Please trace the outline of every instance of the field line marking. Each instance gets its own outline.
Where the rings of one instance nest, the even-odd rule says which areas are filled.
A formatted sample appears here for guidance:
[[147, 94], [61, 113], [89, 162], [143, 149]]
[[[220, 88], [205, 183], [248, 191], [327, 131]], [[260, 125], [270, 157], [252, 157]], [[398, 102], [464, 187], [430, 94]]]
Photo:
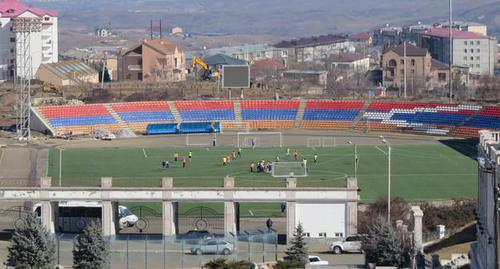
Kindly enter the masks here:
[[3, 159], [4, 154], [4, 150], [1, 150], [0, 153], [0, 167]]
[[143, 153], [145, 158], [148, 158], [147, 154], [145, 149], [143, 147], [142, 151], [143, 149]]
[[252, 210], [249, 210], [250, 215], [253, 216], [254, 216], [254, 212], [253, 214]]
[[377, 146], [374, 147], [385, 155], [386, 155], [388, 154]]

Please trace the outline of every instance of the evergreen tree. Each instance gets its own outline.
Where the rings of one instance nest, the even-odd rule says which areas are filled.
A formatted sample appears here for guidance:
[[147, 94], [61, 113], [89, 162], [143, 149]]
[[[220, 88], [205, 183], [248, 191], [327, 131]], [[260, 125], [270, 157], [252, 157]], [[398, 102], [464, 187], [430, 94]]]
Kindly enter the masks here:
[[108, 267], [108, 260], [110, 252], [108, 242], [103, 238], [101, 225], [99, 223], [92, 221], [87, 225], [83, 231], [84, 232], [76, 237], [75, 248], [73, 251], [73, 267], [77, 269], [102, 269]]
[[8, 248], [8, 265], [16, 268], [17, 269], [52, 269], [55, 262], [55, 244], [48, 232], [34, 213], [29, 213], [23, 220], [23, 224], [16, 228], [11, 239], [11, 244]]
[[303, 264], [307, 263], [308, 257], [307, 251], [306, 244], [303, 233], [304, 233], [302, 224], [300, 223], [299, 223], [295, 230], [293, 239], [291, 241], [291, 245], [285, 252], [289, 258], [290, 261], [303, 263]]
[[411, 242], [409, 233], [401, 230], [394, 229], [384, 218], [378, 217], [368, 228], [368, 235], [363, 239], [362, 248], [366, 255], [366, 259], [371, 263], [382, 266], [393, 266], [402, 267], [409, 264], [411, 257]]

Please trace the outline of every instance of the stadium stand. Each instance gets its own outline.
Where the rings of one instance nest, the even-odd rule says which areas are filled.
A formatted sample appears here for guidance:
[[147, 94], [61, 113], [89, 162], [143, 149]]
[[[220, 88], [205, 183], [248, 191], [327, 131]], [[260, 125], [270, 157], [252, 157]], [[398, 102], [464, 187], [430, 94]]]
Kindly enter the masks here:
[[109, 131], [118, 131], [120, 128], [116, 121], [112, 116], [109, 111], [105, 108], [103, 104], [90, 104], [88, 105], [51, 106], [46, 106], [39, 109], [40, 113], [58, 134], [70, 133], [77, 134], [87, 134], [96, 129], [105, 129]]
[[249, 122], [250, 128], [257, 129], [288, 129], [293, 127], [300, 103], [300, 101], [296, 100], [246, 100], [240, 102], [242, 120], [248, 122]]
[[310, 129], [334, 129], [341, 130], [350, 128], [352, 122], [356, 117], [364, 104], [364, 101], [333, 101], [309, 100], [306, 105], [303, 121], [301, 128]]
[[115, 103], [111, 104], [112, 109], [116, 112], [123, 121], [127, 124], [129, 128], [135, 132], [145, 132], [148, 125], [154, 123], [154, 124], [169, 123], [175, 122], [174, 116], [173, 116], [169, 106], [166, 101], [152, 101], [150, 102], [139, 102], [119, 103]]
[[[239, 102], [241, 113], [241, 121], [235, 121], [235, 106], [233, 101], [176, 101], [170, 102], [162, 101], [100, 104], [34, 107], [34, 115], [58, 134], [71, 132], [75, 134], [88, 134], [98, 128], [114, 132], [125, 128], [123, 123], [135, 132], [146, 132], [147, 125], [156, 124], [199, 123], [200, 127], [187, 125], [185, 132], [205, 132], [216, 124], [226, 129], [228, 125], [235, 128], [268, 129], [283, 129], [294, 128], [300, 101], [296, 100], [243, 100]], [[450, 104], [376, 101], [368, 102], [358, 100], [346, 101], [320, 100], [307, 100], [305, 105], [303, 119], [300, 128], [309, 129], [323, 129], [342, 130], [352, 128], [365, 131], [404, 132], [471, 137], [477, 137], [480, 129], [500, 130], [500, 107], [463, 104]], [[175, 118], [172, 109], [179, 111]]]

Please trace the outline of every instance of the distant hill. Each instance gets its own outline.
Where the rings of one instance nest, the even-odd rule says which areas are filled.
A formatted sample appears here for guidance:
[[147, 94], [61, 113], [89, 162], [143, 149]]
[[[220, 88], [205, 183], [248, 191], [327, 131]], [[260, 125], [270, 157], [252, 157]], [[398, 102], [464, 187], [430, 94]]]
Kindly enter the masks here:
[[[31, 4], [59, 10], [61, 19], [60, 25], [62, 29], [85, 27], [91, 29], [98, 25], [106, 25], [109, 21], [113, 27], [119, 29], [147, 29], [150, 19], [162, 19], [165, 25], [178, 25], [190, 32], [200, 32], [240, 34], [268, 34], [284, 36], [305, 36], [336, 32], [352, 32], [368, 30], [378, 25], [389, 24], [407, 24], [421, 21], [425, 23], [447, 18], [448, 1], [424, 0], [353, 0], [349, 1], [343, 0], [224, 0], [30, 0]], [[454, 0], [454, 6], [456, 19], [478, 21], [488, 24], [492, 33], [500, 34], [500, 0]]]

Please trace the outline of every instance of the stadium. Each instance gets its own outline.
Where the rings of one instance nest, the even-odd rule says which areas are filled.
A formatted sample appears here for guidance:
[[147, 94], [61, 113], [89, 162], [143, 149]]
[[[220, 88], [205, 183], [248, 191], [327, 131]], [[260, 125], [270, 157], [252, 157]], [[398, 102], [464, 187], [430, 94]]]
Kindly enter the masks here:
[[[160, 101], [36, 107], [32, 109], [34, 129], [57, 136], [87, 137], [99, 133], [113, 133], [117, 136], [135, 137], [110, 141], [90, 141], [84, 138], [51, 149], [48, 160], [47, 175], [63, 186], [99, 186], [101, 177], [114, 177], [114, 186], [133, 187], [160, 186], [162, 176], [174, 177], [174, 187], [211, 187], [222, 186], [224, 176], [234, 176], [238, 187], [277, 187], [286, 185], [283, 178], [267, 173], [250, 173], [250, 163], [265, 160], [273, 163], [278, 157], [281, 162], [301, 162], [308, 160], [307, 177], [299, 177], [302, 171], [297, 171], [298, 187], [345, 187], [347, 177], [358, 177], [361, 202], [370, 202], [387, 194], [387, 152], [379, 137], [383, 135], [392, 147], [392, 194], [410, 200], [444, 200], [476, 197], [475, 145], [473, 140], [481, 129], [500, 130], [500, 107], [479, 105], [347, 100], [223, 100], [219, 101]], [[279, 204], [264, 205], [242, 205], [241, 215], [247, 217], [282, 217]], [[243, 151], [241, 159], [235, 159], [231, 165], [223, 166], [223, 158], [239, 148]], [[183, 170], [182, 159], [187, 157], [190, 150], [193, 157]], [[162, 169], [161, 162], [169, 159], [170, 169]], [[192, 205], [183, 205], [179, 211], [188, 211]], [[298, 158], [285, 152], [298, 150]], [[221, 205], [210, 205], [216, 211], [221, 211]], [[178, 162], [173, 161], [174, 153], [179, 156]], [[318, 162], [313, 161], [315, 154]]]

